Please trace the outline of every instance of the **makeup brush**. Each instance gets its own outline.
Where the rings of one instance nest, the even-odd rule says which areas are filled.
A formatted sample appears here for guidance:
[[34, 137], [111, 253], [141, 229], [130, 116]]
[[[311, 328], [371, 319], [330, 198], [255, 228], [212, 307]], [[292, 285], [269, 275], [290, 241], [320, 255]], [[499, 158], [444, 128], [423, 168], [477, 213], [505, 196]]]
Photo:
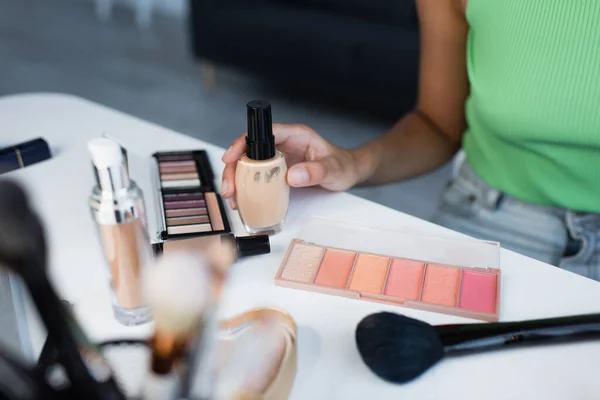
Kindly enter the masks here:
[[215, 387], [215, 400], [239, 400], [260, 399], [271, 383], [284, 354], [285, 348], [285, 333], [276, 322], [267, 320], [259, 323], [252, 327], [237, 340], [233, 344], [220, 367], [217, 381]]
[[96, 399], [100, 400], [113, 399], [125, 399], [113, 378], [110, 368], [97, 348], [90, 343], [68, 309], [63, 306], [51, 285], [45, 272], [47, 257], [46, 242], [42, 224], [31, 208], [27, 196], [17, 184], [10, 181], [1, 181], [0, 186], [0, 264], [9, 268], [21, 278], [26, 286], [48, 332], [48, 338], [56, 347], [58, 360], [64, 368], [70, 383], [70, 390], [75, 398]]
[[366, 316], [356, 327], [355, 338], [359, 352], [366, 365], [380, 378], [393, 383], [406, 383], [416, 378], [445, 357], [471, 354], [537, 345], [547, 345], [596, 339], [600, 339], [600, 314], [591, 314], [554, 318], [511, 322], [441, 325], [435, 326], [405, 316], [387, 312], [382, 312]]
[[25, 363], [23, 359], [15, 354], [7, 348], [0, 344], [0, 399], [13, 400], [33, 400], [37, 399], [52, 400], [64, 399], [63, 394], [59, 392], [59, 384], [45, 376], [46, 371], [40, 372], [37, 368], [33, 368]]
[[214, 242], [205, 248], [204, 257], [208, 261], [210, 274], [210, 304], [203, 316], [201, 325], [198, 327], [194, 343], [188, 357], [186, 368], [182, 375], [181, 389], [179, 395], [183, 398], [195, 397], [204, 398], [212, 398], [213, 383], [216, 379], [216, 373], [214, 367], [216, 338], [218, 333], [219, 322], [217, 316], [217, 312], [219, 301], [230, 267], [235, 261], [235, 249], [232, 242], [227, 240]]
[[151, 372], [146, 383], [144, 399], [162, 399], [175, 398], [177, 383], [175, 377], [174, 366], [183, 360], [188, 350], [189, 345], [207, 307], [210, 299], [210, 276], [205, 259], [195, 254], [184, 253], [180, 252], [167, 255], [159, 259], [153, 267], [149, 268], [143, 279], [143, 292], [154, 317], [155, 325], [154, 334], [150, 341], [150, 346], [152, 350], [151, 365]]

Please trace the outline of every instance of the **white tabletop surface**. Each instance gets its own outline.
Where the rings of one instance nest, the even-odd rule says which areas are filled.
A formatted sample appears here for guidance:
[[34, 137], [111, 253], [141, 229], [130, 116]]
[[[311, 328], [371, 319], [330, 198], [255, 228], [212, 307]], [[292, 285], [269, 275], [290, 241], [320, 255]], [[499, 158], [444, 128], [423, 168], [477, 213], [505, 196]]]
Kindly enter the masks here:
[[[435, 324], [472, 322], [456, 317], [278, 287], [272, 281], [289, 242], [300, 230], [306, 217], [317, 215], [384, 228], [406, 227], [416, 232], [455, 237], [462, 236], [430, 223], [345, 193], [331, 193], [316, 189], [292, 190], [292, 200], [284, 231], [272, 238], [272, 254], [241, 261], [233, 267], [222, 305], [223, 315], [232, 315], [256, 306], [275, 306], [286, 310], [294, 317], [299, 327], [299, 367], [291, 399], [445, 399], [600, 399], [599, 361], [600, 357], [600, 342], [595, 342], [493, 353], [443, 361], [414, 382], [404, 385], [388, 384], [373, 375], [362, 362], [355, 346], [354, 335], [356, 325], [365, 315], [384, 310], [397, 312]], [[218, 181], [220, 181], [222, 149], [80, 98], [58, 94], [25, 94], [0, 98], [0, 147], [39, 137], [46, 138], [54, 152], [54, 159], [5, 175], [22, 181], [26, 185], [45, 224], [50, 247], [50, 277], [61, 297], [75, 304], [76, 313], [89, 336], [95, 340], [119, 337], [146, 336], [152, 328], [148, 325], [134, 328], [122, 327], [112, 319], [103, 257], [87, 204], [87, 198], [94, 182], [86, 142], [104, 132], [117, 139], [132, 153], [144, 157], [158, 150], [206, 149], [209, 153]], [[502, 288], [502, 321], [530, 319], [600, 311], [600, 284], [506, 250], [501, 250]], [[34, 355], [39, 353], [44, 339], [44, 332], [31, 305], [27, 301], [24, 308], [28, 336]], [[245, 233], [237, 214], [228, 210], [235, 233], [241, 236]], [[147, 194], [153, 188], [142, 187]]]

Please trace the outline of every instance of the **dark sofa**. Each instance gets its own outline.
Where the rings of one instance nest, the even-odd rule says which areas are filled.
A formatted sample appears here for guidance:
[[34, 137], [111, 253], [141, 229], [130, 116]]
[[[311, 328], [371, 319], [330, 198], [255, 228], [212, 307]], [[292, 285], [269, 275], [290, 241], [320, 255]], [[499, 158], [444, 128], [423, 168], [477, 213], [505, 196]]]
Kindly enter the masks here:
[[360, 107], [378, 114], [397, 117], [414, 106], [416, 90], [419, 47], [417, 19], [414, 0], [190, 0], [190, 27], [192, 51], [196, 58], [241, 69], [278, 86], [301, 92], [312, 93], [314, 97]]

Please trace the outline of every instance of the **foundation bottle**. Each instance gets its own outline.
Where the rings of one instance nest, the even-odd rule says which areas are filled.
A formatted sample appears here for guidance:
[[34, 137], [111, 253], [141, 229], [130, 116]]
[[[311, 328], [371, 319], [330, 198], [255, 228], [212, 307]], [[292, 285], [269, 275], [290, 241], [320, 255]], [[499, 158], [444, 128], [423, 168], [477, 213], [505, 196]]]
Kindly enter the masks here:
[[147, 229], [145, 209], [142, 191], [129, 176], [126, 160], [119, 145], [111, 140], [100, 138], [91, 141], [88, 146], [93, 160], [96, 183], [89, 198], [89, 202], [93, 219], [96, 224], [107, 264], [110, 279], [112, 307], [115, 318], [124, 325], [130, 326], [145, 323], [151, 320], [150, 310], [146, 305], [143, 298], [140, 279], [143, 270], [152, 259], [152, 250]]
[[275, 147], [275, 140], [272, 130], [272, 124], [271, 105], [266, 101], [257, 100], [247, 103], [248, 130], [246, 140], [246, 153], [242, 155], [238, 161], [235, 180], [236, 190], [236, 198], [241, 219], [247, 231], [252, 234], [273, 234], [279, 232], [282, 228], [289, 204], [289, 187], [286, 180], [287, 168], [286, 162], [282, 153], [277, 151]]

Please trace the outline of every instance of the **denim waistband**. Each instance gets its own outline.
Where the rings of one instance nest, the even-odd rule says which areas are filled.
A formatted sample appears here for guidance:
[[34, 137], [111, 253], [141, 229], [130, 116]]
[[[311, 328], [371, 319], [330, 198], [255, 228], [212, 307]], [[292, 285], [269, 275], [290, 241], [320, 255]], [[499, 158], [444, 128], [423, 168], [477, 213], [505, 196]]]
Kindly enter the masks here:
[[540, 205], [526, 202], [492, 187], [479, 177], [465, 159], [456, 165], [454, 180], [445, 194], [447, 203], [446, 213], [440, 213], [439, 221], [445, 221], [444, 225], [456, 229], [473, 236], [505, 243], [507, 248], [552, 264], [575, 273], [600, 281], [600, 213], [580, 212], [564, 208]]
[[[458, 169], [458, 178], [469, 184], [472, 192], [470, 200], [479, 204], [490, 210], [494, 210], [501, 206], [503, 202], [507, 201], [512, 202], [517, 202], [526, 207], [530, 207], [564, 219], [568, 210], [563, 208], [548, 206], [537, 205], [532, 203], [528, 203], [503, 192], [493, 188], [485, 182], [475, 173], [468, 161], [465, 158]], [[583, 215], [584, 213], [575, 213]], [[600, 214], [593, 214], [599, 216]]]
[[464, 160], [458, 171], [457, 179], [461, 180], [465, 183], [469, 184], [470, 188], [470, 194], [469, 201], [476, 202], [489, 209], [497, 209], [500, 205], [504, 198], [505, 194], [491, 187], [476, 175], [469, 163], [465, 160]]

